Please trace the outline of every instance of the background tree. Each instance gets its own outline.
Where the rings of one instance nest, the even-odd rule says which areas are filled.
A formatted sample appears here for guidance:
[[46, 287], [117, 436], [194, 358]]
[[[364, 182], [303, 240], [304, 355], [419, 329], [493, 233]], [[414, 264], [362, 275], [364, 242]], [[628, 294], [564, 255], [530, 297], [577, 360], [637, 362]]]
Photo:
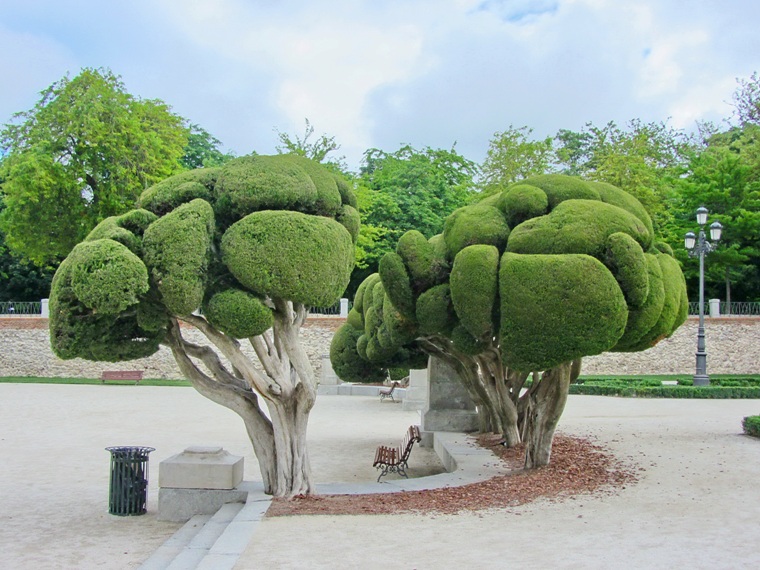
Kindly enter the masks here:
[[[316, 381], [311, 364], [299, 341], [299, 332], [310, 306], [330, 306], [338, 300], [348, 281], [354, 259], [353, 246], [359, 230], [359, 217], [351, 190], [345, 182], [313, 161], [297, 156], [251, 156], [231, 160], [221, 167], [193, 170], [169, 178], [141, 193], [137, 209], [101, 221], [61, 264], [53, 281], [50, 305], [50, 328], [52, 349], [59, 357], [121, 362], [154, 354], [162, 343], [170, 348], [182, 373], [201, 394], [237, 413], [243, 420], [260, 465], [265, 491], [280, 497], [312, 493], [311, 471], [306, 446], [306, 426], [316, 395]], [[195, 326], [211, 345], [196, 345], [185, 338], [180, 322]], [[249, 344], [259, 360], [258, 368], [244, 353], [241, 343]]]
[[102, 218], [129, 210], [144, 189], [180, 169], [180, 160], [187, 142], [187, 132], [180, 117], [172, 113], [166, 104], [158, 100], [141, 100], [127, 93], [120, 79], [106, 69], [84, 69], [74, 78], [65, 77], [44, 90], [38, 103], [29, 111], [16, 114], [12, 123], [6, 125], [0, 134], [0, 143], [6, 155], [0, 164], [5, 209], [0, 218], [0, 227], [5, 233], [7, 246], [36, 263], [42, 264], [66, 255]]
[[336, 142], [335, 137], [323, 134], [313, 140], [315, 128], [306, 117], [304, 135], [301, 137], [297, 135], [293, 136], [276, 130], [280, 144], [275, 148], [279, 154], [290, 154], [307, 158], [323, 164], [329, 168], [344, 175], [348, 172], [344, 157], [332, 158], [328, 159], [328, 155], [340, 149], [340, 145]]
[[529, 140], [533, 130], [525, 126], [516, 129], [511, 124], [507, 130], [495, 133], [489, 144], [486, 158], [481, 169], [483, 182], [485, 186], [487, 194], [493, 193], [497, 189], [502, 189], [511, 184], [529, 177], [548, 173], [555, 159], [552, 137], [548, 137], [542, 140]]
[[385, 253], [394, 250], [395, 243], [404, 232], [414, 229], [429, 237], [441, 232], [446, 216], [469, 201], [475, 190], [476, 164], [460, 155], [453, 148], [449, 150], [426, 148], [420, 151], [406, 144], [393, 154], [376, 149], [370, 149], [365, 152], [359, 177], [356, 181], [356, 190], [362, 221], [362, 228], [366, 228], [368, 238], [363, 246], [365, 265], [354, 270], [348, 294], [352, 295], [365, 277], [377, 270], [379, 261]]
[[188, 137], [187, 144], [184, 150], [184, 154], [180, 161], [183, 167], [190, 170], [198, 168], [209, 167], [217, 167], [234, 158], [234, 154], [228, 153], [223, 153], [220, 148], [223, 144], [219, 140], [197, 124], [191, 123], [188, 128]]
[[582, 357], [609, 351], [643, 351], [669, 335], [686, 319], [688, 306], [683, 276], [670, 248], [654, 239], [651, 221], [644, 207], [631, 195], [611, 185], [559, 175], [543, 175], [527, 179], [473, 205], [460, 208], [446, 219], [443, 233], [429, 239], [415, 230], [402, 235], [394, 252], [384, 255], [377, 274], [369, 276], [359, 288], [346, 324], [336, 333], [331, 346], [331, 362], [336, 373], [345, 380], [382, 378], [386, 367], [412, 364], [426, 355], [437, 356], [456, 369], [478, 408], [481, 430], [502, 432], [508, 446], [526, 442], [526, 468], [544, 465], [549, 461], [554, 430], [564, 407], [570, 382], [579, 375]]

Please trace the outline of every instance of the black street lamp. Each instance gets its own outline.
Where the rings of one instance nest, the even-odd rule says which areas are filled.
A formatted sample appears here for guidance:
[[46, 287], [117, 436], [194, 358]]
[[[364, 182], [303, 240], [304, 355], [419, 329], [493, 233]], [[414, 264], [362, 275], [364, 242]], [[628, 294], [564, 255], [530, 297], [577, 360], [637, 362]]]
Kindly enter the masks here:
[[706, 371], [707, 354], [705, 348], [704, 305], [704, 255], [715, 250], [721, 237], [722, 225], [716, 221], [709, 226], [710, 240], [708, 242], [704, 229], [705, 224], [707, 223], [708, 211], [705, 207], [699, 207], [696, 212], [697, 221], [700, 227], [699, 234], [695, 235], [692, 231], [685, 234], [685, 246], [690, 257], [699, 257], [700, 264], [699, 271], [699, 321], [696, 358], [696, 373], [693, 379], [694, 386], [704, 386], [709, 385], [709, 377]]

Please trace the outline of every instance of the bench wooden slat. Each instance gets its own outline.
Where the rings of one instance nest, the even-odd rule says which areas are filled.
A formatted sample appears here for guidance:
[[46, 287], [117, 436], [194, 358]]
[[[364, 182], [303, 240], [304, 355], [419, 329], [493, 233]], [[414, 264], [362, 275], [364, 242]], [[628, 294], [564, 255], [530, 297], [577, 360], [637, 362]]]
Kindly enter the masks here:
[[387, 446], [379, 446], [377, 449], [373, 466], [382, 470], [377, 482], [390, 471], [394, 471], [407, 478], [405, 471], [407, 467], [407, 462], [415, 442], [421, 441], [419, 426], [410, 426], [406, 433], [401, 446], [394, 448]]
[[100, 376], [101, 383], [103, 383], [107, 380], [126, 380], [135, 381], [136, 385], [143, 377], [143, 371], [139, 370], [124, 370], [120, 371], [103, 371]]

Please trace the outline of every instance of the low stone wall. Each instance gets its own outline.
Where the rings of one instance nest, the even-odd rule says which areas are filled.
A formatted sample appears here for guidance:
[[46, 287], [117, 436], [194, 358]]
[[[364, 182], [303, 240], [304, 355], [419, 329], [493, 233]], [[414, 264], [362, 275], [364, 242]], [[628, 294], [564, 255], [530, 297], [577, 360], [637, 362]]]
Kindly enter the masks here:
[[[158, 353], [148, 358], [122, 363], [97, 363], [78, 359], [63, 361], [53, 355], [49, 343], [47, 318], [0, 318], [0, 376], [37, 376], [97, 378], [103, 370], [124, 369], [144, 370], [145, 378], [181, 378], [180, 373], [168, 349], [162, 347]], [[583, 374], [694, 374], [695, 368], [697, 318], [690, 319], [670, 339], [666, 339], [653, 348], [639, 353], [609, 353], [584, 359]], [[708, 373], [760, 374], [760, 318], [744, 317], [740, 318], [714, 318], [706, 320], [706, 340], [708, 356]], [[344, 319], [337, 317], [311, 317], [302, 330], [302, 339], [319, 379], [323, 356], [328, 354], [331, 338]], [[206, 345], [204, 337], [192, 328], [183, 329], [189, 340]]]

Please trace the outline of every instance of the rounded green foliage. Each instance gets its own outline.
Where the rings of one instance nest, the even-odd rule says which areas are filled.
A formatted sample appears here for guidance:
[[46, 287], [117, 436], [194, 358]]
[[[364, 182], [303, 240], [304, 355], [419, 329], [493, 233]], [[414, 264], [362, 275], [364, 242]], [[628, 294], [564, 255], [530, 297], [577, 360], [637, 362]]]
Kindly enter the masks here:
[[346, 323], [337, 331], [332, 340], [330, 348], [330, 359], [332, 367], [338, 377], [347, 382], [377, 382], [385, 380], [385, 370], [379, 366], [369, 363], [366, 358], [366, 347], [362, 356], [357, 350], [357, 343], [361, 337], [366, 339], [361, 332]]
[[215, 189], [217, 197], [216, 211], [223, 228], [254, 212], [264, 210], [292, 210], [312, 214], [322, 214], [318, 210], [319, 192], [309, 173], [293, 160], [289, 160], [285, 155], [271, 156], [256, 155], [239, 158], [227, 162], [221, 169]]
[[374, 285], [376, 283], [380, 280], [379, 274], [375, 273], [365, 278], [358, 288], [355, 297], [353, 308], [359, 311], [364, 312], [367, 308], [371, 306], [371, 296]]
[[663, 241], [657, 241], [653, 242], [652, 247], [654, 253], [660, 252], [668, 255], [672, 257], [676, 256], [671, 246], [667, 243]]
[[466, 328], [458, 324], [451, 332], [451, 339], [456, 349], [467, 355], [471, 355], [473, 356], [481, 353], [488, 345], [486, 343], [470, 334]]
[[214, 216], [210, 205], [203, 200], [197, 199], [178, 207], [168, 214], [157, 220], [146, 229], [143, 240], [144, 260], [150, 271], [152, 280], [157, 286], [164, 304], [170, 313], [176, 315], [188, 315], [200, 307], [204, 295], [206, 275], [214, 229]]
[[137, 307], [137, 323], [143, 329], [149, 331], [160, 331], [165, 330], [169, 323], [169, 317], [155, 290], [151, 290], [140, 302]]
[[347, 318], [346, 323], [352, 326], [357, 329], [363, 329], [364, 327], [363, 315], [359, 310], [358, 312], [354, 306], [349, 312]]
[[384, 296], [383, 311], [383, 323], [389, 334], [394, 345], [399, 346], [412, 341], [416, 337], [417, 329], [417, 325], [412, 321], [406, 318], [395, 308], [387, 294]]
[[471, 335], [477, 338], [484, 338], [493, 336], [494, 311], [497, 299], [498, 283], [499, 252], [494, 246], [486, 245], [474, 245], [461, 250], [455, 257], [450, 277], [451, 297], [454, 308], [461, 324]]
[[442, 284], [433, 287], [421, 294], [416, 303], [416, 316], [420, 333], [427, 335], [447, 335], [456, 324], [456, 317], [451, 298], [450, 285]]
[[213, 202], [213, 189], [221, 168], [204, 168], [184, 172], [166, 179], [143, 191], [137, 203], [138, 207], [149, 211], [159, 216], [166, 214], [182, 204], [187, 203], [195, 199], [202, 199], [208, 202]]
[[317, 196], [313, 212], [308, 212], [314, 214], [334, 217], [338, 215], [343, 204], [342, 199], [342, 195], [338, 186], [336, 175], [315, 161], [302, 156], [291, 154], [278, 156], [278, 157], [299, 167], [305, 171], [311, 179], [317, 191]]
[[586, 254], [603, 260], [609, 236], [617, 232], [625, 233], [632, 237], [646, 250], [651, 242], [651, 236], [641, 221], [630, 213], [618, 207], [598, 201], [586, 200], [567, 200], [558, 205], [550, 214], [529, 220], [514, 228], [510, 235], [506, 250], [513, 253], [532, 254]]
[[351, 236], [353, 244], [355, 244], [358, 238], [360, 229], [360, 215], [358, 211], [350, 205], [343, 205], [341, 210], [336, 219], [340, 224], [344, 226]]
[[354, 253], [351, 238], [346, 229], [333, 219], [288, 211], [264, 211], [252, 213], [231, 226], [222, 237], [221, 244], [222, 260], [236, 279], [245, 287], [258, 295], [289, 300], [309, 306], [320, 307], [330, 306], [336, 302], [347, 286], [353, 265]]
[[429, 239], [428, 242], [433, 249], [433, 257], [431, 265], [431, 273], [433, 277], [433, 284], [440, 284], [446, 281], [448, 275], [450, 270], [450, 255], [442, 234], [437, 234]]
[[341, 199], [341, 203], [344, 205], [348, 205], [358, 210], [358, 203], [355, 195], [349, 184], [340, 176], [334, 173], [332, 173], [336, 183]]
[[364, 313], [364, 332], [370, 337], [376, 334], [377, 330], [382, 323], [382, 317], [380, 313], [376, 311], [374, 307], [370, 306]]
[[597, 192], [603, 202], [617, 206], [635, 215], [644, 225], [651, 236], [654, 236], [652, 220], [644, 206], [632, 195], [619, 188], [604, 182], [586, 181], [586, 184]]
[[499, 278], [501, 306], [501, 349], [505, 364], [515, 370], [525, 372], [549, 369], [561, 363], [604, 352], [615, 345], [625, 330], [628, 313], [624, 297], [614, 277], [601, 262], [587, 255], [520, 255], [508, 253], [502, 257]]
[[665, 293], [662, 269], [656, 256], [651, 254], [643, 254], [647, 264], [648, 290], [647, 298], [641, 306], [630, 310], [625, 332], [612, 351], [634, 352], [650, 348], [655, 337], [650, 338], [649, 331], [653, 330], [660, 318], [665, 300]]
[[92, 360], [115, 362], [147, 357], [155, 353], [165, 333], [163, 329], [149, 330], [140, 326], [135, 312], [128, 311], [122, 315], [99, 312], [89, 308], [77, 297], [73, 287], [73, 264], [71, 255], [61, 263], [52, 281], [50, 299], [50, 341], [54, 354], [63, 359], [82, 358]]
[[436, 279], [436, 269], [434, 248], [428, 241], [423, 234], [415, 230], [411, 230], [402, 235], [397, 244], [396, 251], [402, 258], [409, 274], [413, 290], [418, 294], [433, 285]]
[[117, 314], [129, 307], [138, 303], [139, 297], [147, 292], [149, 288], [147, 269], [141, 260], [122, 244], [109, 239], [102, 239], [79, 243], [70, 254], [71, 287], [78, 300], [95, 312], [107, 314]]
[[387, 252], [381, 259], [379, 265], [379, 274], [385, 290], [394, 306], [398, 309], [401, 314], [410, 319], [415, 319], [415, 306], [413, 294], [408, 273], [401, 257], [397, 254], [392, 252]]
[[378, 314], [382, 317], [382, 313], [386, 294], [385, 293], [384, 287], [382, 282], [377, 282], [372, 289], [372, 306]]
[[508, 225], [512, 228], [529, 219], [543, 215], [548, 211], [549, 203], [546, 193], [538, 187], [525, 184], [516, 184], [505, 190], [500, 196], [497, 206], [504, 214]]
[[157, 219], [156, 215], [144, 209], [136, 209], [122, 215], [109, 217], [105, 219], [96, 226], [85, 239], [85, 241], [92, 241], [100, 239], [110, 239], [120, 243], [125, 246], [136, 255], [140, 256], [142, 252], [142, 237], [146, 228]]
[[261, 300], [247, 292], [239, 289], [228, 289], [213, 295], [204, 305], [204, 314], [210, 324], [224, 333], [237, 339], [253, 337], [261, 334], [273, 326], [273, 312], [261, 302]]
[[645, 338], [641, 339], [641, 343], [649, 346], [653, 346], [663, 339], [668, 337], [685, 321], [688, 311], [688, 302], [684, 280], [678, 262], [667, 254], [657, 254], [656, 258], [662, 271], [662, 279], [664, 290], [664, 300], [663, 307], [658, 320], [654, 327], [647, 332]]
[[649, 281], [647, 263], [644, 253], [640, 245], [627, 234], [618, 232], [611, 235], [608, 239], [605, 263], [615, 276], [625, 296], [630, 307], [636, 308], [641, 306], [648, 297]]
[[388, 362], [397, 351], [397, 347], [392, 345], [384, 346], [381, 343], [377, 335], [373, 336], [370, 336], [367, 344], [366, 351], [367, 359], [371, 362], [381, 364], [387, 364]]
[[455, 210], [446, 220], [444, 224], [444, 239], [449, 252], [452, 257], [467, 246], [478, 244], [492, 245], [503, 251], [510, 234], [510, 229], [501, 211], [493, 207], [476, 204]]
[[369, 341], [369, 336], [366, 334], [360, 334], [356, 342], [356, 350], [358, 355], [364, 360], [368, 360], [367, 353], [367, 348]]
[[544, 191], [548, 198], [549, 210], [553, 209], [560, 203], [570, 199], [601, 200], [599, 192], [585, 181], [579, 178], [565, 175], [555, 174], [546, 174], [532, 177], [522, 181], [521, 184], [529, 185], [539, 188]]

